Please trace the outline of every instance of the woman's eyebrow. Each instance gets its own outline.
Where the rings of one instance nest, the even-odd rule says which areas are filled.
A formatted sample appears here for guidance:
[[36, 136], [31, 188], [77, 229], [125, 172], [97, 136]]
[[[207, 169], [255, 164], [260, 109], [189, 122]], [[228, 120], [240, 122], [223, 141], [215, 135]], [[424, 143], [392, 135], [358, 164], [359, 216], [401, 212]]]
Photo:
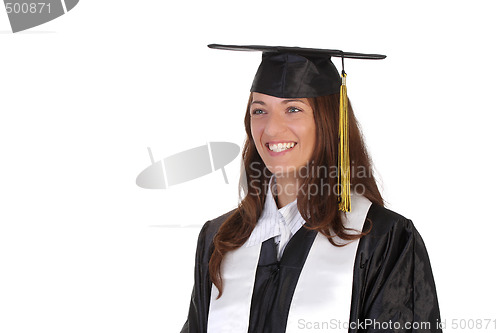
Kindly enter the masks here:
[[[299, 99], [286, 99], [282, 101], [281, 100], [281, 104], [286, 104], [292, 102], [299, 102], [303, 104], [308, 105], [305, 102]], [[262, 101], [258, 100], [253, 100], [251, 104], [255, 104], [266, 105], [266, 103]]]
[[280, 103], [284, 104], [292, 102], [299, 102], [304, 104], [307, 105], [304, 101], [297, 99], [288, 99], [284, 100]]

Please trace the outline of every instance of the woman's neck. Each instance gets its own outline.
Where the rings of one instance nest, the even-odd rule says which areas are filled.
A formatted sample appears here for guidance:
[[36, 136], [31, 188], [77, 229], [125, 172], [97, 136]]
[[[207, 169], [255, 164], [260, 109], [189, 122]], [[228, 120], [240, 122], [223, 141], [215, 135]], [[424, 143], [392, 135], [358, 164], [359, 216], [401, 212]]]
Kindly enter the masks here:
[[288, 177], [285, 175], [275, 175], [276, 183], [277, 205], [278, 209], [282, 208], [292, 202], [297, 198], [298, 188], [298, 179], [295, 177]]

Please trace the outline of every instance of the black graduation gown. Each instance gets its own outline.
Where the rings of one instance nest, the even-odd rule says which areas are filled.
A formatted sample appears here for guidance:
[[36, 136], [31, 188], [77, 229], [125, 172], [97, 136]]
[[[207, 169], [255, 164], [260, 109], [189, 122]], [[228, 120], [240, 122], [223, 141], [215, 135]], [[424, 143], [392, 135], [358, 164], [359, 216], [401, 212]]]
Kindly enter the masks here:
[[[364, 232], [368, 229], [372, 221], [372, 228], [369, 234], [360, 239], [356, 253], [353, 278], [349, 333], [374, 332], [441, 332], [439, 327], [440, 317], [436, 290], [429, 259], [423, 240], [411, 221], [400, 215], [376, 204], [371, 204], [364, 225]], [[287, 245], [280, 263], [276, 262], [276, 249], [271, 239], [263, 243], [256, 274], [249, 321], [249, 332], [269, 332], [276, 333], [285, 332], [289, 307], [300, 272], [317, 232], [302, 227], [291, 239]], [[180, 333], [199, 333], [206, 332], [212, 285], [209, 278], [208, 265], [213, 248], [213, 238], [222, 223], [234, 211], [232, 211], [204, 224], [199, 235], [195, 263], [195, 280], [187, 320]]]

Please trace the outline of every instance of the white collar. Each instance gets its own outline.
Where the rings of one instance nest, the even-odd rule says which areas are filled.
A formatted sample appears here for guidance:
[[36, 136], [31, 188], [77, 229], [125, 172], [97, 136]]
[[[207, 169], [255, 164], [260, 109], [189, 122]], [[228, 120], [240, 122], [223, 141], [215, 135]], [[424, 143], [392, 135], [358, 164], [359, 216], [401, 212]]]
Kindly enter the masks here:
[[269, 182], [269, 183], [264, 206], [262, 213], [251, 235], [244, 246], [249, 247], [263, 242], [273, 237], [280, 235], [279, 224], [280, 219], [283, 219], [293, 235], [300, 229], [305, 222], [297, 208], [297, 199], [283, 207], [278, 209], [273, 194], [276, 184], [276, 180], [273, 174]]

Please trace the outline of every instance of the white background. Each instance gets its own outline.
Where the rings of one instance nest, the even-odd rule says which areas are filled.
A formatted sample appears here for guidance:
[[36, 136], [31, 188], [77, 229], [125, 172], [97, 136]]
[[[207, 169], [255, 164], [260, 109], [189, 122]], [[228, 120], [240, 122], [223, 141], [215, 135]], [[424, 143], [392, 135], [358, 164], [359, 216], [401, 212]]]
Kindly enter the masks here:
[[236, 207], [240, 157], [226, 167], [230, 185], [226, 185], [220, 172], [163, 190], [145, 190], [135, 186], [135, 176], [150, 164], [148, 146], [157, 160], [212, 141], [228, 141], [242, 145], [244, 137], [243, 116], [251, 81], [261, 59], [258, 53], [233, 52], [207, 49], [208, 43], [279, 45], [342, 49], [346, 51], [388, 54], [386, 61], [347, 60], [348, 91], [374, 161], [388, 207], [412, 219], [425, 240], [433, 266], [441, 310], [449, 331], [484, 331], [451, 329], [452, 319], [496, 319], [498, 328], [498, 213], [498, 92], [500, 75], [498, 37], [500, 29], [496, 1], [330, 1], [189, 1], [81, 1], [71, 12], [51, 22], [22, 33], [11, 34], [6, 12], [0, 10], [0, 332], [178, 332], [186, 319], [193, 279], [194, 252], [200, 225]]

